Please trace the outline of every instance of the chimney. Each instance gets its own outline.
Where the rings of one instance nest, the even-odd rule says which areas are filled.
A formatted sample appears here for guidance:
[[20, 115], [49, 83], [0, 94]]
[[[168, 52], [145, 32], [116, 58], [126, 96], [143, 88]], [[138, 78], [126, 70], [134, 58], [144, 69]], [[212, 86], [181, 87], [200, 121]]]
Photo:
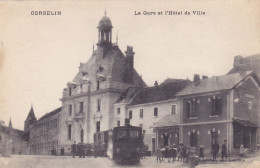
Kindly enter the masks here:
[[234, 59], [233, 67], [235, 68], [239, 68], [243, 63], [243, 56], [239, 55], [237, 56], [235, 56]]
[[133, 47], [131, 46], [127, 46], [127, 51], [125, 52], [126, 56], [126, 74], [125, 79], [126, 83], [133, 83], [133, 79], [134, 65], [134, 55], [135, 53], [133, 51]]
[[158, 86], [158, 82], [156, 81], [155, 80], [154, 86]]
[[202, 74], [202, 79], [207, 79], [208, 77], [209, 76], [203, 75]]
[[196, 86], [200, 84], [200, 75], [198, 74], [194, 74], [194, 83]]

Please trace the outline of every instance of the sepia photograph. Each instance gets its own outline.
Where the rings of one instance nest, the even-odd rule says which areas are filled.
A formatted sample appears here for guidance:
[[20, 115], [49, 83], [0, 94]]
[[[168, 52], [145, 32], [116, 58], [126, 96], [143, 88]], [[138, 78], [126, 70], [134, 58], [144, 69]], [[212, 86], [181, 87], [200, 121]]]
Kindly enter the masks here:
[[152, 0], [96, 0], [0, 0], [0, 168], [50, 168], [116, 167], [171, 168], [224, 168], [228, 167], [255, 168], [260, 167], [260, 2], [256, 0], [164, 0], [160, 1]]

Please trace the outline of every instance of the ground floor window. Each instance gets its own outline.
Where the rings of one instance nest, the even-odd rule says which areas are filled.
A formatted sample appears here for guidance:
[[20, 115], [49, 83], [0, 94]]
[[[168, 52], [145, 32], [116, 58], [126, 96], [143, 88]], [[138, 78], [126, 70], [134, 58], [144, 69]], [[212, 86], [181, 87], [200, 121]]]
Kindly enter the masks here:
[[190, 135], [190, 146], [192, 147], [196, 147], [198, 145], [197, 140], [197, 132], [191, 132]]
[[70, 125], [68, 125], [68, 140], [71, 140], [71, 130], [72, 126]]

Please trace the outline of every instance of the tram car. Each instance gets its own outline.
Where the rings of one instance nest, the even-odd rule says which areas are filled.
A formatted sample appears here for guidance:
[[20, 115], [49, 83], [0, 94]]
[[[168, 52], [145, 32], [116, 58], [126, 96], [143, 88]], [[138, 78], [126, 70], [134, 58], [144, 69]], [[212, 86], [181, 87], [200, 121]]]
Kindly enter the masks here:
[[142, 147], [143, 143], [142, 132], [142, 128], [129, 125], [124, 126], [116, 127], [112, 130], [94, 133], [94, 145], [95, 151], [97, 156], [108, 156], [113, 159], [116, 163], [121, 164], [136, 164], [140, 162]]

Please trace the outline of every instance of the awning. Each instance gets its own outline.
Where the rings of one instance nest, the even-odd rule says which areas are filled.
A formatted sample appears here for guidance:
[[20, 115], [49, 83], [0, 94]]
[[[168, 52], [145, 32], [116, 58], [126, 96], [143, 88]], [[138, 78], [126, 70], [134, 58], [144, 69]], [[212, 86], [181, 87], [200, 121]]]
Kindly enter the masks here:
[[178, 116], [174, 115], [167, 115], [165, 116], [150, 127], [154, 128], [165, 127], [169, 127], [178, 126], [179, 124]]
[[233, 118], [233, 121], [238, 123], [247, 127], [257, 127], [257, 125], [248, 120], [237, 118]]

